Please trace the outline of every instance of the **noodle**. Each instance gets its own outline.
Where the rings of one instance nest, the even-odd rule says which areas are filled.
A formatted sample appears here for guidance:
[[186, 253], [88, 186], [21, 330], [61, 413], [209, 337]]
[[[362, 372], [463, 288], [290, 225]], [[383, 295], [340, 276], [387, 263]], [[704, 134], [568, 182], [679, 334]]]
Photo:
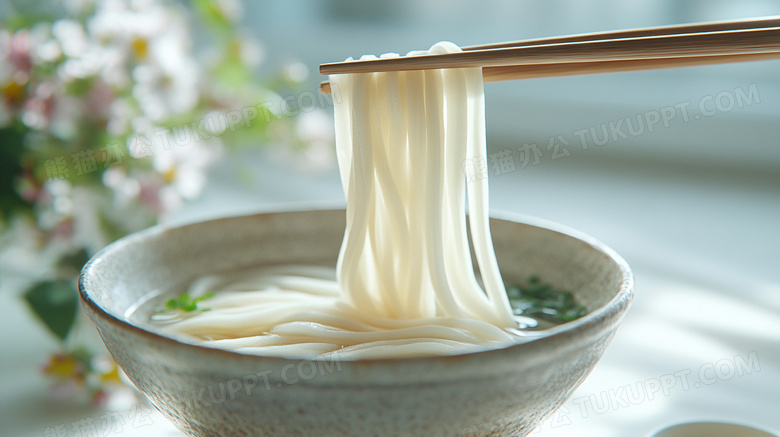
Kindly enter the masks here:
[[[196, 338], [204, 344], [243, 353], [292, 358], [314, 358], [336, 353], [344, 359], [457, 354], [507, 346], [533, 337], [518, 330], [495, 259], [488, 222], [488, 183], [482, 172], [486, 170], [485, 114], [481, 72], [479, 68], [333, 75], [329, 80], [342, 96], [335, 104], [336, 145], [341, 180], [347, 200], [347, 225], [335, 273], [320, 268], [296, 266], [260, 270], [239, 275], [205, 277], [190, 286], [190, 295], [197, 296], [210, 289], [219, 291], [208, 302], [209, 310], [168, 324], [165, 330]], [[427, 52], [413, 52], [406, 56], [461, 51], [453, 43], [438, 43]], [[484, 288], [478, 283], [469, 249], [470, 235]], [[467, 198], [470, 217], [468, 229], [465, 216]]]

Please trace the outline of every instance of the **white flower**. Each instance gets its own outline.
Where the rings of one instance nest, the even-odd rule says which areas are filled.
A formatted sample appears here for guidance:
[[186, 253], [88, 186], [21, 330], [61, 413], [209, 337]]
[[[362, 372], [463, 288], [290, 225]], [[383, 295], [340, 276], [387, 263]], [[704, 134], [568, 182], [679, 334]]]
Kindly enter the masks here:
[[55, 22], [52, 27], [52, 32], [58, 41], [63, 53], [70, 58], [81, 58], [89, 48], [89, 41], [86, 33], [82, 25], [78, 22], [71, 20], [62, 19]]
[[169, 145], [168, 149], [163, 148], [163, 142], [156, 142], [153, 157], [153, 167], [162, 176], [168, 188], [161, 193], [169, 196], [168, 201], [175, 198], [190, 200], [198, 196], [204, 187], [207, 179], [206, 174], [209, 167], [221, 157], [223, 150], [222, 143], [213, 138], [208, 140], [190, 142], [184, 146]]
[[189, 55], [190, 39], [184, 18], [177, 8], [166, 7], [162, 2], [143, 0], [130, 1], [123, 0], [106, 0], [98, 3], [96, 12], [87, 25], [89, 33], [98, 48], [94, 52], [99, 54], [102, 61], [100, 73], [105, 82], [124, 89], [130, 82], [126, 71], [133, 65], [137, 65], [132, 74], [139, 83], [133, 93], [140, 103], [146, 115], [158, 121], [170, 114], [189, 110], [197, 101], [197, 84], [198, 72], [197, 65]]
[[134, 68], [133, 74], [136, 84], [133, 89], [133, 95], [138, 101], [144, 114], [154, 121], [161, 121], [173, 115], [183, 113], [193, 109], [197, 103], [199, 94], [199, 69], [197, 64], [191, 57], [187, 56], [187, 41], [185, 36], [174, 30], [159, 36], [153, 40], [150, 49], [150, 61]]
[[123, 172], [109, 171], [104, 179], [104, 184], [110, 187], [118, 194], [124, 196], [137, 196], [140, 202], [160, 213], [170, 212], [179, 207], [184, 200], [189, 200], [198, 196], [206, 184], [208, 168], [220, 158], [224, 152], [222, 142], [216, 137], [207, 138], [196, 135], [191, 124], [184, 124], [177, 128], [189, 140], [180, 144], [174, 141], [172, 130], [164, 129], [154, 125], [151, 120], [143, 117], [137, 117], [131, 122], [132, 130], [137, 133], [128, 140], [129, 155], [136, 158], [151, 157], [153, 172], [149, 174], [138, 174], [134, 176], [138, 182], [138, 186], [128, 181], [128, 176]]
[[52, 33], [66, 58], [58, 70], [59, 78], [65, 82], [89, 77], [99, 73], [111, 57], [97, 44], [90, 38], [81, 24], [70, 20], [58, 20], [52, 27]]
[[35, 64], [49, 63], [57, 61], [62, 55], [62, 50], [59, 41], [52, 34], [52, 26], [46, 23], [41, 23], [31, 28], [31, 34], [35, 43], [31, 55]]
[[89, 20], [88, 25], [89, 32], [96, 41], [105, 44], [116, 44], [129, 46], [139, 39], [148, 40], [165, 31], [169, 24], [172, 12], [158, 2], [133, 2], [121, 0], [105, 0], [98, 3], [94, 16]]
[[106, 131], [110, 134], [116, 136], [123, 135], [129, 131], [131, 120], [138, 115], [134, 107], [124, 98], [119, 98], [110, 103], [108, 122], [106, 126]]
[[21, 116], [23, 123], [34, 130], [46, 130], [50, 134], [60, 139], [69, 140], [77, 133], [77, 128], [82, 112], [82, 103], [76, 98], [65, 94], [62, 85], [56, 82], [41, 82], [35, 88], [25, 103]]

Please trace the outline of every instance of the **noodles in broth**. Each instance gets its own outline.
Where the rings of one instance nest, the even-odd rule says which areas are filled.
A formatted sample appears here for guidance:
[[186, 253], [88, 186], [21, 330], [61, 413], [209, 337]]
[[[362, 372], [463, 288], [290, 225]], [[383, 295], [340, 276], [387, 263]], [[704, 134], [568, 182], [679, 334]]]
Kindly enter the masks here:
[[[207, 345], [249, 354], [295, 358], [317, 358], [336, 353], [340, 359], [378, 358], [459, 354], [506, 346], [529, 339], [511, 309], [495, 259], [488, 222], [488, 193], [483, 84], [480, 68], [333, 75], [330, 79], [332, 89], [340, 95], [335, 101], [336, 146], [341, 179], [347, 201], [347, 226], [336, 270], [302, 266], [274, 267], [233, 275], [204, 277], [192, 284], [188, 293], [193, 296], [216, 289], [216, 295], [205, 302], [210, 310], [166, 324], [163, 329], [176, 334], [190, 336]], [[413, 52], [406, 56], [461, 51], [453, 43], [438, 43], [428, 51]], [[483, 285], [476, 278], [469, 247], [470, 236]], [[466, 202], [470, 219], [466, 222]]]

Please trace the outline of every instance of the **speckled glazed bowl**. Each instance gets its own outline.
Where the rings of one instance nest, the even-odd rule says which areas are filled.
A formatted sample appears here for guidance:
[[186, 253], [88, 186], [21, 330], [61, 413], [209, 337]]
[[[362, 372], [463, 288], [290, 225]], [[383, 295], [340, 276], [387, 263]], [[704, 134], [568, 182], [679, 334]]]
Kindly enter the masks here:
[[151, 402], [187, 435], [198, 436], [522, 436], [563, 403], [593, 368], [611, 339], [633, 296], [633, 280], [627, 264], [609, 249], [590, 238], [555, 225], [526, 218], [509, 217], [491, 220], [492, 234], [499, 264], [506, 282], [522, 284], [533, 273], [553, 285], [570, 289], [589, 310], [588, 316], [560, 326], [548, 337], [508, 348], [458, 356], [354, 361], [305, 361], [245, 355], [186, 343], [156, 334], [135, 308], [153, 295], [204, 274], [260, 265], [287, 264], [335, 265], [345, 226], [344, 210], [322, 210], [262, 214], [209, 221], [176, 228], [155, 227], [117, 241], [96, 255], [83, 269], [79, 292], [84, 306], [116, 361]]

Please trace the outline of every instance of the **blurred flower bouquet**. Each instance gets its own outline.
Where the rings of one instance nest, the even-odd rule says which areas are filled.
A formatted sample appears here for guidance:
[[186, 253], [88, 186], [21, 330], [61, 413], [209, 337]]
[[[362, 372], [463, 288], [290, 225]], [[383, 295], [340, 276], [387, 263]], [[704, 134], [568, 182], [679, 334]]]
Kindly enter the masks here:
[[[23, 295], [30, 309], [59, 340], [62, 348], [52, 354], [44, 370], [68, 396], [75, 394], [98, 401], [104, 398], [111, 383], [118, 382], [116, 365], [73, 339], [79, 312], [76, 283], [79, 270], [93, 253], [123, 235], [150, 226], [202, 191], [209, 167], [235, 146], [274, 143], [308, 147], [324, 140], [295, 134], [306, 119], [271, 110], [281, 93], [298, 91], [306, 72], [298, 63], [261, 82], [252, 73], [262, 56], [261, 46], [236, 27], [242, 6], [234, 1], [199, 0], [191, 2], [136, 0], [81, 1], [40, 3], [11, 2], [13, 10], [0, 29], [0, 229], [4, 260], [13, 259], [18, 271], [28, 265], [31, 280]], [[203, 30], [198, 35], [200, 51], [193, 50], [193, 29]]]

